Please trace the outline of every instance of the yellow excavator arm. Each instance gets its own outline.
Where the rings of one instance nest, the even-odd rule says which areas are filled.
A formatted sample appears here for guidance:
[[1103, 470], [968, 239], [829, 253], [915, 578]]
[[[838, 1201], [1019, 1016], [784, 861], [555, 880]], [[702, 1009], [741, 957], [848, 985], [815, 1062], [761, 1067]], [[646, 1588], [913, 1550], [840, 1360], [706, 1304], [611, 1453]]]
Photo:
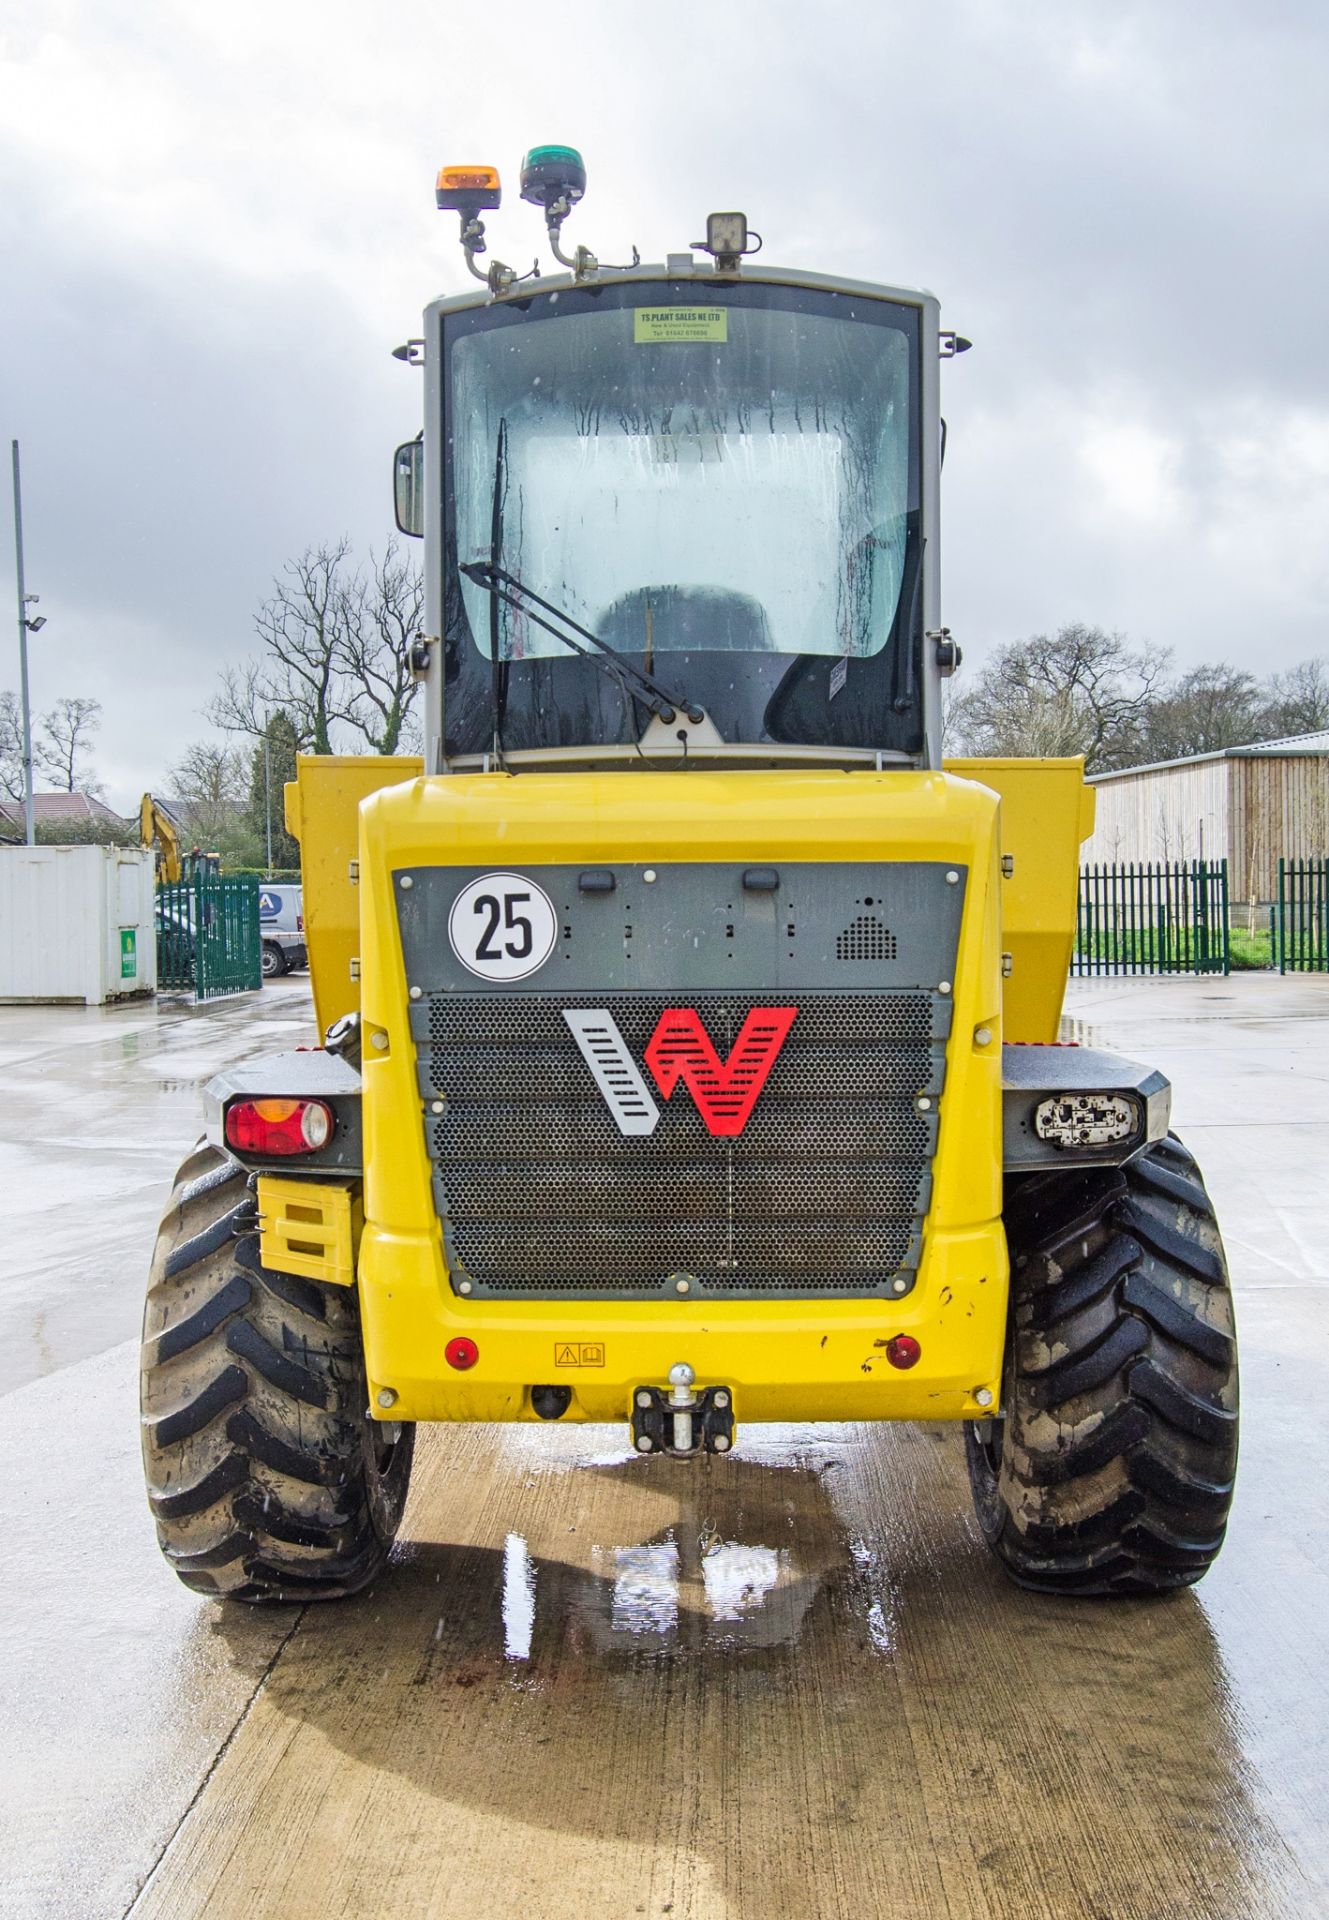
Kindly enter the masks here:
[[178, 882], [182, 877], [182, 860], [179, 828], [169, 813], [148, 791], [143, 795], [140, 808], [140, 843], [146, 849], [156, 849], [158, 858], [158, 879], [168, 882]]

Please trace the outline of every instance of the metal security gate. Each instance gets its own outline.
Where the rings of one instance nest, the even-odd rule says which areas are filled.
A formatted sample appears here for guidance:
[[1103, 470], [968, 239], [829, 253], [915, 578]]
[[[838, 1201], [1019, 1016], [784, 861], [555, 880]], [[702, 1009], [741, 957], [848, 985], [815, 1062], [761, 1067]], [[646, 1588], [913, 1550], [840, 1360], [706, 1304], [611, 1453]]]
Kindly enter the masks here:
[[250, 875], [226, 877], [202, 873], [190, 879], [158, 885], [156, 909], [159, 989], [192, 990], [197, 1001], [258, 988], [262, 985], [257, 877]]
[[1074, 975], [1225, 973], [1229, 970], [1229, 911], [1227, 862], [1129, 863], [1089, 866], [1081, 870], [1075, 948], [1070, 969]]
[[1273, 928], [1274, 956], [1280, 972], [1300, 971], [1329, 972], [1329, 860], [1291, 861], [1280, 858], [1278, 865], [1278, 903]]

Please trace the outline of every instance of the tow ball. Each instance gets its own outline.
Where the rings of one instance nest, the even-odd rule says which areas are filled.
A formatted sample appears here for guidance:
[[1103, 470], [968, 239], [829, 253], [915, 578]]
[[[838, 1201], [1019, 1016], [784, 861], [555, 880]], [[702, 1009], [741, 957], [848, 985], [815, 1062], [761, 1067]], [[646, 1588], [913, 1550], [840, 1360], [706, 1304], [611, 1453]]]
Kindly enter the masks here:
[[732, 1448], [734, 1427], [731, 1392], [724, 1386], [710, 1386], [694, 1392], [695, 1372], [688, 1363], [679, 1363], [670, 1368], [668, 1389], [643, 1384], [634, 1391], [632, 1414], [633, 1445], [639, 1453], [665, 1452], [678, 1456], [689, 1456], [701, 1451], [723, 1453]]

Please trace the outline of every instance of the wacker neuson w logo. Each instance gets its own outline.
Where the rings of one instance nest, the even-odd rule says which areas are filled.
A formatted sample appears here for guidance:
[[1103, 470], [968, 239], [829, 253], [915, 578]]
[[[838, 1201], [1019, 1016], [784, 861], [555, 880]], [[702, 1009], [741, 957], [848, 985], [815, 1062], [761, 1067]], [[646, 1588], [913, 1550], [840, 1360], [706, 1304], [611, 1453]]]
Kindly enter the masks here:
[[[743, 1131], [795, 1019], [798, 1007], [765, 1007], [749, 1010], [727, 1059], [721, 1060], [695, 1008], [670, 1009], [662, 1015], [645, 1050], [644, 1061], [662, 1097], [668, 1100], [681, 1080], [686, 1086], [709, 1132], [716, 1137], [736, 1137]], [[646, 1137], [654, 1132], [662, 1114], [608, 1009], [564, 1010], [564, 1018], [622, 1134]]]

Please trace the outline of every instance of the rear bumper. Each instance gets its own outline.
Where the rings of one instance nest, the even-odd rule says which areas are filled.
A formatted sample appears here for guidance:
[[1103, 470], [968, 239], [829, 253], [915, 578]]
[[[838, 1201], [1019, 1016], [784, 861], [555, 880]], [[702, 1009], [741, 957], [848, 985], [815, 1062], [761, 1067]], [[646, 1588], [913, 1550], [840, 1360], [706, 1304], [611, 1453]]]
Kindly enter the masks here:
[[271, 929], [265, 929], [260, 932], [263, 944], [275, 946], [280, 949], [285, 965], [289, 969], [302, 969], [308, 966], [307, 946], [304, 939], [286, 935], [279, 931]]
[[[982, 1417], [998, 1403], [1007, 1296], [1007, 1261], [1002, 1225], [996, 1221], [972, 1230], [928, 1235], [917, 1285], [903, 1300], [862, 1299], [660, 1302], [458, 1300], [445, 1283], [437, 1240], [391, 1235], [367, 1225], [360, 1249], [359, 1281], [372, 1411], [382, 1420], [485, 1421], [535, 1420], [530, 1389], [553, 1384], [571, 1389], [567, 1421], [627, 1421], [635, 1387], [664, 1384], [679, 1361], [693, 1366], [698, 1386], [721, 1385], [732, 1390], [736, 1421], [951, 1420]], [[886, 1343], [898, 1333], [910, 1333], [922, 1349], [916, 1366], [900, 1371], [887, 1360]], [[470, 1370], [455, 1371], [444, 1358], [447, 1343], [463, 1334], [479, 1351]]]

